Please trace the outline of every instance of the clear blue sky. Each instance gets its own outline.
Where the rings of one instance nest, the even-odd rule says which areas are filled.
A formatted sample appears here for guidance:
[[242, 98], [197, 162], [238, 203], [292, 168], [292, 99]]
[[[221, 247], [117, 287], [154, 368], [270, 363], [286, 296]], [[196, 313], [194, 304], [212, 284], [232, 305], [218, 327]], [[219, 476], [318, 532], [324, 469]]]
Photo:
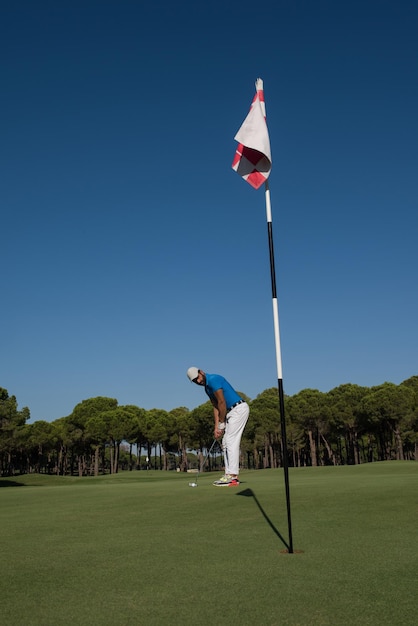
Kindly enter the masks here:
[[188, 382], [185, 373], [190, 364], [223, 376], [251, 398], [277, 384], [264, 192], [251, 189], [230, 167], [236, 145], [233, 138], [248, 112], [257, 76], [263, 77], [273, 162], [270, 181], [285, 393], [292, 395], [307, 387], [326, 391], [347, 381], [368, 387], [390, 381], [397, 384], [418, 372], [418, 242], [418, 4], [414, 1], [267, 0], [263, 4], [214, 0], [209, 3], [118, 0], [18, 0], [3, 4], [0, 17], [1, 75], [1, 304], [0, 384], [31, 410], [31, 421], [64, 417], [83, 399], [103, 395], [146, 408], [195, 407], [206, 400], [202, 390]]

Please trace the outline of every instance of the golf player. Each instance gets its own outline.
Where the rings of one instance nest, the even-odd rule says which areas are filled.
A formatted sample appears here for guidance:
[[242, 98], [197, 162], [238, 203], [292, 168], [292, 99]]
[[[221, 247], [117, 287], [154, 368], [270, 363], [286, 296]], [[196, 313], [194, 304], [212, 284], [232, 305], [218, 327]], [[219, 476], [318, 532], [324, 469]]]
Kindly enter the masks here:
[[223, 376], [216, 374], [206, 374], [203, 370], [191, 366], [187, 371], [187, 375], [191, 382], [205, 387], [205, 391], [213, 405], [214, 421], [214, 435], [216, 439], [223, 435], [222, 445], [225, 467], [225, 475], [212, 484], [218, 486], [239, 486], [239, 459], [241, 438], [249, 416], [249, 406], [237, 393], [230, 384]]

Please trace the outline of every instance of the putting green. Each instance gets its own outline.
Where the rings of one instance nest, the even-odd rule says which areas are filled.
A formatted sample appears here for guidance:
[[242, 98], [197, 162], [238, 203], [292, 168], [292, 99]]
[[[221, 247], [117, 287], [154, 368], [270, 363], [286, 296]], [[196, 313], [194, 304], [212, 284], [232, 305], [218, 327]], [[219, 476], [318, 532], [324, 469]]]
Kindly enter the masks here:
[[219, 624], [312, 626], [321, 625], [415, 625], [418, 562], [417, 533], [417, 504], [418, 464], [413, 462], [386, 462], [358, 466], [290, 469], [290, 488], [294, 554], [286, 553], [288, 534], [283, 470], [243, 471], [239, 488], [211, 486], [219, 474], [200, 474], [197, 488], [189, 488], [190, 475], [171, 472], [146, 471], [93, 478], [50, 477], [33, 475], [0, 480], [0, 543], [2, 559], [0, 590], [1, 604], [0, 623], [10, 626], [82, 625], [155, 625], [180, 623], [187, 626], [209, 621]]

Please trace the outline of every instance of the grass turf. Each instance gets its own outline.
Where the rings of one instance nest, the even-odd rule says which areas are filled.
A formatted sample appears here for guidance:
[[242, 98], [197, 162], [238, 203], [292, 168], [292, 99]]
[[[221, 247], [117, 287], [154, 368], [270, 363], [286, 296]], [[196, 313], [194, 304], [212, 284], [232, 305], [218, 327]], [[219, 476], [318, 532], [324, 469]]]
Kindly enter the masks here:
[[186, 626], [208, 621], [220, 624], [287, 626], [415, 625], [417, 617], [418, 561], [417, 532], [417, 494], [418, 462], [390, 462], [354, 466], [290, 469], [290, 484], [294, 554], [285, 553], [288, 530], [282, 470], [243, 471], [239, 488], [215, 488], [211, 483], [218, 475], [202, 474], [195, 489], [187, 486], [194, 476], [172, 472], [143, 471], [93, 478], [52, 477], [35, 475], [0, 480], [0, 559], [0, 624], [36, 626], [63, 625], [149, 625], [181, 623]]

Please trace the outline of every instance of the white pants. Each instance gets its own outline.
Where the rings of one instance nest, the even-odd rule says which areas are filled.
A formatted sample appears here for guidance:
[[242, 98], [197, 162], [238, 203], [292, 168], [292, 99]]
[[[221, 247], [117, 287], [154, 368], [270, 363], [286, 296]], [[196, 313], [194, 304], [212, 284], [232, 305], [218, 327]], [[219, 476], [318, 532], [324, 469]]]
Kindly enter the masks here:
[[249, 415], [249, 407], [247, 403], [243, 402], [235, 407], [227, 414], [226, 419], [225, 432], [222, 441], [222, 446], [224, 455], [225, 469], [225, 474], [239, 475], [240, 444], [243, 431], [247, 422]]

